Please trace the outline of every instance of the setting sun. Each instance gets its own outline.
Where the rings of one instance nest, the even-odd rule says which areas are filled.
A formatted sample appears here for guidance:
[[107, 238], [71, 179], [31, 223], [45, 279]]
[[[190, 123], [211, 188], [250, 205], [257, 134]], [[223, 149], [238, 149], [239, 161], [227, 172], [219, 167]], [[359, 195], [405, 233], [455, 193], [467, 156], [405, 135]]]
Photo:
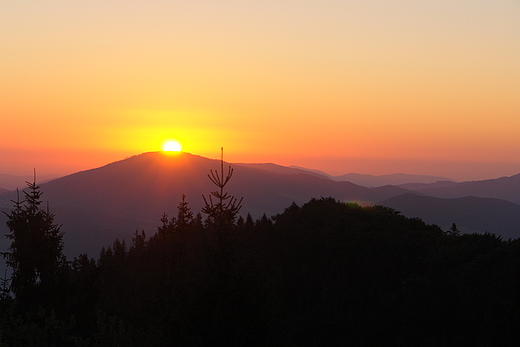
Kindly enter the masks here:
[[172, 152], [177, 152], [181, 151], [181, 146], [179, 142], [175, 141], [167, 141], [163, 146], [163, 151]]

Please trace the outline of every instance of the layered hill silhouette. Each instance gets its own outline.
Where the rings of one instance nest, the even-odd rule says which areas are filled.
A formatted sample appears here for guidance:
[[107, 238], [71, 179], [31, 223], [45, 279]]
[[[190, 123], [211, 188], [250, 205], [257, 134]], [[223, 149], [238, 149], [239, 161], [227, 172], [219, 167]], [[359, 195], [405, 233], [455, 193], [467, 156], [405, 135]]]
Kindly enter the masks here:
[[332, 176], [326, 174], [320, 171], [307, 169], [294, 166], [287, 167], [271, 163], [237, 163], [236, 165], [252, 168], [259, 169], [272, 172], [284, 174], [305, 174], [310, 175], [321, 178], [330, 179], [332, 180]]
[[[163, 212], [173, 217], [177, 212], [177, 207], [183, 193], [194, 212], [200, 211], [204, 203], [202, 195], [208, 195], [216, 189], [208, 177], [210, 170], [220, 170], [220, 161], [186, 153], [170, 154], [162, 152], [152, 152], [139, 155], [98, 168], [80, 172], [45, 183], [41, 185], [42, 199], [49, 202], [50, 209], [65, 233], [65, 250], [70, 256], [85, 252], [96, 257], [101, 247], [111, 244], [115, 238], [130, 240], [132, 234], [137, 230], [144, 230], [150, 234], [156, 232]], [[340, 200], [370, 204], [409, 192], [402, 188], [390, 186], [370, 189], [347, 182], [338, 182], [301, 171], [287, 171], [280, 173], [249, 165], [232, 165], [235, 174], [225, 189], [231, 194], [239, 198], [243, 197], [242, 214], [250, 213], [256, 219], [264, 213], [268, 216], [280, 213], [294, 202], [300, 205], [314, 197], [333, 197]], [[0, 205], [5, 212], [13, 206], [10, 200], [16, 200], [15, 192], [0, 195]], [[5, 216], [2, 216], [0, 234], [6, 234]]]
[[413, 185], [404, 185], [401, 187], [416, 191], [431, 196], [443, 198], [458, 198], [466, 196], [471, 196], [493, 198], [502, 199], [519, 204], [520, 202], [520, 174], [512, 176], [478, 181], [472, 181], [456, 183], [453, 182], [446, 185], [438, 184], [411, 186]]
[[[288, 173], [292, 170], [296, 170], [299, 172], [304, 172], [315, 175], [319, 177], [325, 177], [335, 181], [347, 181], [365, 187], [379, 187], [387, 185], [393, 185], [398, 186], [411, 184], [413, 188], [419, 189], [424, 188], [429, 188], [432, 187], [428, 185], [443, 182], [454, 182], [450, 179], [445, 177], [426, 175], [417, 175], [400, 173], [383, 175], [375, 175], [352, 173], [336, 176], [329, 175], [321, 171], [295, 166], [285, 167], [272, 164], [244, 164], [247, 165], [253, 165], [258, 168], [283, 173]], [[403, 186], [403, 188], [408, 189], [408, 188]], [[419, 185], [418, 187], [414, 185]]]
[[400, 173], [385, 175], [377, 175], [379, 176], [364, 174], [350, 173], [344, 175], [332, 177], [336, 181], [348, 181], [360, 185], [368, 187], [377, 187], [387, 185], [418, 184], [430, 184], [442, 181], [452, 181], [451, 179], [444, 177], [425, 175], [415, 175]]
[[[162, 152], [149, 152], [106, 165], [102, 167], [80, 172], [41, 184], [42, 199], [49, 202], [50, 211], [56, 215], [55, 219], [65, 233], [65, 252], [70, 256], [86, 253], [96, 257], [101, 247], [111, 244], [115, 238], [130, 240], [136, 230], [143, 230], [150, 235], [157, 231], [162, 214], [166, 213], [171, 217], [176, 215], [181, 196], [185, 194], [190, 207], [196, 214], [204, 205], [203, 195], [207, 196], [216, 189], [208, 177], [210, 170], [220, 170], [220, 161], [187, 153], [169, 154]], [[296, 167], [285, 167], [273, 164], [226, 164], [225, 171], [231, 165], [234, 171], [233, 177], [226, 187], [228, 192], [238, 198], [243, 197], [241, 215], [249, 213], [256, 219], [265, 214], [271, 216], [280, 213], [294, 202], [301, 205], [312, 198], [333, 197], [341, 201], [365, 204], [380, 204], [394, 208], [408, 217], [419, 217], [446, 230], [455, 222], [465, 232], [495, 233], [507, 238], [520, 238], [520, 196], [520, 175], [492, 180], [469, 182], [440, 181], [432, 184], [413, 182], [414, 177], [410, 176], [411, 182], [400, 187], [389, 185], [373, 188], [368, 188], [346, 181], [340, 181], [319, 172]], [[7, 213], [13, 206], [12, 200], [16, 200], [16, 192], [0, 192], [0, 209]], [[8, 232], [5, 224], [6, 216], [0, 212], [0, 236]], [[6, 249], [9, 241], [4, 238], [0, 247]], [[428, 176], [421, 179], [437, 179]], [[398, 174], [399, 179], [406, 177]]]
[[390, 207], [402, 212], [403, 215], [410, 217], [419, 217], [427, 223], [437, 224], [446, 231], [452, 223], [456, 223], [461, 232], [472, 233], [476, 232], [481, 233], [489, 232], [500, 236], [505, 239], [516, 238], [520, 237], [520, 205], [502, 199], [490, 198], [482, 198], [473, 196], [469, 196], [458, 198], [439, 198], [428, 196], [420, 196], [412, 193], [408, 193], [379, 202], [383, 205]]
[[443, 181], [438, 181], [434, 183], [411, 183], [399, 184], [398, 186], [405, 189], [415, 191], [420, 191], [425, 189], [440, 188], [449, 188], [458, 186], [469, 182], [465, 182]]

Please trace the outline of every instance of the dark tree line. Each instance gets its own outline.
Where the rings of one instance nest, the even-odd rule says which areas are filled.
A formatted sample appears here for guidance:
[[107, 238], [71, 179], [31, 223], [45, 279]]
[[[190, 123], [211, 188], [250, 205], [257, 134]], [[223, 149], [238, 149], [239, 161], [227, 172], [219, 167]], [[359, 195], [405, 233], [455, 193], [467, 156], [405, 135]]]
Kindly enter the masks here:
[[[30, 220], [43, 227], [38, 229], [51, 246], [32, 250], [36, 257], [28, 262], [30, 270], [22, 270], [24, 244], [15, 241], [6, 256], [13, 270], [12, 293], [1, 298], [3, 314], [0, 318], [0, 342], [10, 346], [155, 346], [170, 344], [188, 346], [227, 345], [362, 346], [385, 345], [470, 346], [511, 345], [520, 343], [520, 240], [504, 240], [492, 234], [460, 234], [455, 224], [446, 232], [417, 218], [406, 218], [393, 209], [381, 206], [362, 207], [328, 198], [313, 199], [301, 206], [293, 204], [272, 218], [263, 216], [255, 221], [251, 216], [239, 217], [240, 201], [226, 194], [224, 188], [232, 173], [231, 168], [226, 176], [222, 166], [220, 174], [210, 173], [217, 189], [200, 214], [191, 211], [185, 196], [181, 197], [175, 217], [164, 214], [156, 232], [150, 235], [136, 230], [131, 240], [117, 240], [102, 250], [97, 261], [83, 253], [68, 263], [62, 255], [61, 235], [49, 212], [39, 208], [40, 193], [36, 185], [30, 185], [23, 202], [17, 201], [8, 221], [13, 241], [20, 240], [17, 232], [28, 229]], [[45, 253], [51, 260], [34, 260]]]

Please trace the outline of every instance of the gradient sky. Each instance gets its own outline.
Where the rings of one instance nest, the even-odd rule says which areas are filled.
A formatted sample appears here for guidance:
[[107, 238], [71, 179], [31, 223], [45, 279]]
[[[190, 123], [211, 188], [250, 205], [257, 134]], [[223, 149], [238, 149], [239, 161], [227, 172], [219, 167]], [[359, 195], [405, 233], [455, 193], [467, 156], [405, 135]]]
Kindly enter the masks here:
[[373, 174], [405, 173], [441, 175], [458, 180], [491, 178], [520, 173], [520, 0], [419, 1], [413, 0], [377, 1], [322, 0], [202, 1], [140, 1], [130, 0], [48, 1], [1, 0], [0, 5], [0, 173], [31, 174], [34, 167], [42, 174], [65, 174], [96, 167], [136, 154], [159, 150], [165, 138], [178, 139], [186, 152], [217, 159], [224, 145], [226, 161], [235, 162], [268, 162], [309, 167], [333, 174], [353, 172]]

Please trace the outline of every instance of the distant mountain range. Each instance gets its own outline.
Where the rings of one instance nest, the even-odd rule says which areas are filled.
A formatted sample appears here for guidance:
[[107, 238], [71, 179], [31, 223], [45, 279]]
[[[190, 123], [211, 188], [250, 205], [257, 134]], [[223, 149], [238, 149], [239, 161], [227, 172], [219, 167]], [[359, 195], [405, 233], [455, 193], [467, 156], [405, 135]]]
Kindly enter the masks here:
[[[51, 212], [56, 214], [56, 222], [60, 223], [65, 234], [66, 251], [72, 255], [85, 252], [96, 256], [102, 246], [109, 245], [117, 237], [129, 240], [136, 229], [143, 229], [151, 235], [156, 231], [163, 213], [175, 216], [182, 194], [186, 195], [191, 208], [197, 213], [203, 206], [203, 194], [207, 196], [216, 188], [208, 178], [209, 171], [220, 169], [220, 161], [185, 153], [172, 155], [161, 152], [152, 152], [139, 155], [98, 168], [80, 172], [41, 184], [42, 199], [49, 202]], [[299, 170], [279, 167], [273, 164], [261, 165], [233, 164], [234, 175], [226, 188], [231, 195], [243, 198], [242, 214], [251, 213], [255, 219], [265, 213], [269, 216], [281, 212], [293, 202], [302, 204], [313, 197], [332, 196], [343, 201], [354, 201], [370, 204], [408, 192], [402, 188], [389, 186], [371, 189], [346, 182], [337, 182], [325, 177], [321, 177]], [[0, 195], [0, 207], [7, 211], [13, 206], [11, 200], [16, 199], [14, 191]], [[5, 215], [1, 214], [0, 221], [0, 234], [6, 234]], [[272, 170], [285, 171], [280, 173]]]
[[[341, 201], [369, 204], [381, 204], [395, 208], [407, 216], [423, 218], [426, 222], [437, 224], [446, 230], [455, 222], [462, 231], [491, 232], [508, 237], [520, 237], [520, 196], [517, 176], [476, 182], [453, 182], [441, 177], [405, 175], [401, 174], [383, 176], [355, 175], [345, 175], [340, 179], [318, 172], [296, 167], [286, 167], [273, 164], [226, 164], [225, 171], [231, 165], [235, 173], [225, 189], [231, 194], [243, 200], [241, 214], [251, 213], [255, 219], [265, 213], [268, 217], [280, 213], [294, 202], [300, 205], [314, 197], [333, 197]], [[110, 245], [116, 237], [125, 239], [129, 242], [134, 231], [144, 229], [149, 236], [155, 233], [163, 213], [173, 216], [177, 214], [177, 207], [183, 194], [194, 212], [199, 212], [204, 204], [202, 195], [208, 196], [216, 188], [208, 178], [209, 170], [220, 170], [220, 161], [186, 153], [172, 155], [161, 152], [149, 152], [97, 168], [80, 172], [41, 184], [42, 199], [49, 202], [50, 209], [65, 233], [65, 251], [69, 257], [84, 253], [97, 257], [102, 246]], [[0, 209], [6, 212], [12, 208], [12, 200], [16, 198], [15, 192], [0, 192]], [[342, 180], [346, 177], [363, 178], [363, 183], [375, 187], [370, 188]], [[6, 216], [0, 212], [0, 236], [8, 232], [5, 225]], [[385, 180], [396, 181], [396, 185], [378, 185]], [[7, 246], [5, 238], [0, 246], [2, 252]]]
[[404, 185], [400, 186], [406, 189], [410, 189], [431, 196], [445, 198], [458, 198], [468, 196], [485, 197], [502, 199], [520, 204], [520, 174], [512, 176], [478, 181], [474, 181], [455, 183], [438, 182], [433, 184], [416, 186]]
[[451, 179], [444, 177], [425, 175], [416, 175], [399, 173], [384, 175], [373, 175], [354, 173], [350, 173], [338, 176], [332, 176], [318, 170], [313, 170], [295, 166], [291, 166], [288, 168], [298, 169], [298, 170], [329, 178], [335, 181], [347, 181], [359, 185], [367, 187], [378, 187], [388, 185], [419, 184], [429, 184], [442, 181], [447, 182], [454, 182]]
[[316, 177], [328, 179], [332, 180], [332, 176], [317, 170], [312, 170], [294, 166], [287, 167], [271, 163], [238, 163], [234, 165], [238, 165], [251, 168], [264, 170], [277, 173], [284, 174], [302, 174], [311, 175]]
[[402, 212], [402, 214], [411, 217], [419, 217], [428, 224], [437, 224], [447, 231], [452, 223], [456, 223], [459, 230], [466, 233], [471, 233], [476, 232], [481, 233], [488, 232], [501, 235], [505, 239], [516, 238], [520, 238], [520, 205], [505, 200], [492, 198], [483, 198], [472, 196], [446, 199], [409, 193], [393, 197], [389, 199], [381, 201], [380, 204], [390, 207]]
[[433, 183], [441, 181], [452, 181], [450, 178], [424, 175], [415, 175], [399, 173], [386, 175], [381, 175], [377, 176], [371, 175], [352, 173], [333, 177], [334, 181], [348, 181], [360, 185], [368, 187], [377, 187], [387, 185], [400, 185], [410, 183], [420, 183], [424, 184]]

